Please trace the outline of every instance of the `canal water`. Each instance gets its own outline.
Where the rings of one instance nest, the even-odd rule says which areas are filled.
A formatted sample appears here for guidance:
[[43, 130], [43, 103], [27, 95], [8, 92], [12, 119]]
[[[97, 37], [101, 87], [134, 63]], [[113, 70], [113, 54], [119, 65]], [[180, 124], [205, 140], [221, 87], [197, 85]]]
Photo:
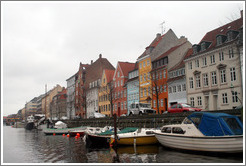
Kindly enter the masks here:
[[126, 163], [156, 163], [160, 164], [171, 163], [243, 163], [243, 153], [227, 155], [223, 154], [213, 154], [183, 151], [175, 150], [166, 148], [160, 145], [144, 146], [138, 146], [135, 148], [132, 146], [118, 147], [117, 154], [113, 148], [101, 148], [88, 146], [83, 138], [77, 139], [73, 137], [64, 137], [60, 135], [52, 136], [47, 136], [41, 131], [37, 132], [36, 130], [28, 131], [23, 128], [13, 128], [10, 126], [2, 126], [3, 133], [2, 138], [3, 144], [2, 151], [3, 159], [2, 164], [13, 163], [82, 163], [111, 163], [115, 162]]

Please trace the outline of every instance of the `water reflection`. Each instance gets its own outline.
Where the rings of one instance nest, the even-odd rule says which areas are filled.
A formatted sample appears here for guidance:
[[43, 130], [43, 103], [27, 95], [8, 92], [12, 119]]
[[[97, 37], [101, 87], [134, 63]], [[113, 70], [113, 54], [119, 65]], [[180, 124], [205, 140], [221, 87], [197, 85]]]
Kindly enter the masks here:
[[60, 135], [56, 136], [46, 136], [43, 132], [27, 131], [21, 128], [12, 128], [8, 126], [3, 126], [3, 163], [111, 163], [115, 162], [126, 163], [238, 163], [243, 163], [243, 158], [242, 154], [230, 155], [205, 154], [203, 153], [181, 151], [165, 148], [160, 145], [142, 146], [126, 146], [118, 147], [116, 150], [109, 147], [98, 147], [88, 146], [83, 138], [75, 139], [74, 137], [68, 138]]

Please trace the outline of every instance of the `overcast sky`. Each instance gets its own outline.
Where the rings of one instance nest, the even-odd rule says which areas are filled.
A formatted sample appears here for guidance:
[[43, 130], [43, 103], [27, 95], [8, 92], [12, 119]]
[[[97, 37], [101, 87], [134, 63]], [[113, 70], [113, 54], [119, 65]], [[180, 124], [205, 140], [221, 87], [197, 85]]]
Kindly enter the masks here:
[[89, 63], [96, 60], [100, 54], [111, 62], [116, 67], [117, 61], [122, 61], [135, 62], [138, 56], [140, 56], [157, 34], [162, 32], [161, 23], [165, 21], [164, 27], [166, 31], [171, 28], [178, 37], [183, 36], [187, 37], [192, 44], [197, 44], [207, 32], [225, 24], [240, 17], [240, 10], [244, 9], [244, 2], [167, 2], [163, 1], [151, 2], [121, 2], [64, 2], [55, 1], [53, 2], [13, 2], [1, 2], [1, 51], [2, 103], [2, 115], [7, 115], [15, 113], [24, 107], [25, 103], [38, 96], [45, 93], [45, 84], [47, 84], [49, 90], [57, 84], [66, 87], [66, 80], [77, 72], [79, 67], [79, 63]]

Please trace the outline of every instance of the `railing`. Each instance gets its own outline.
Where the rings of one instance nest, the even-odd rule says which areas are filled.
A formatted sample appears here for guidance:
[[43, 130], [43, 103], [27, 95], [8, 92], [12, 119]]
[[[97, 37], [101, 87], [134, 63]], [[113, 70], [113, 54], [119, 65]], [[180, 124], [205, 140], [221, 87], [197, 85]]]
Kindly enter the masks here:
[[[177, 124], [182, 122], [184, 118], [191, 114], [193, 112], [187, 112], [183, 113], [172, 113], [156, 115], [140, 115], [130, 116], [118, 117], [117, 120], [117, 125], [119, 128], [130, 127], [146, 127], [151, 128], [162, 127], [163, 125], [172, 124]], [[107, 117], [105, 118], [99, 118], [85, 119], [69, 120], [63, 121], [68, 124], [68, 127], [89, 126], [96, 127], [113, 126], [113, 118]], [[209, 111], [210, 112], [215, 112], [226, 113], [238, 116], [242, 121], [242, 110], [231, 109], [229, 110]]]

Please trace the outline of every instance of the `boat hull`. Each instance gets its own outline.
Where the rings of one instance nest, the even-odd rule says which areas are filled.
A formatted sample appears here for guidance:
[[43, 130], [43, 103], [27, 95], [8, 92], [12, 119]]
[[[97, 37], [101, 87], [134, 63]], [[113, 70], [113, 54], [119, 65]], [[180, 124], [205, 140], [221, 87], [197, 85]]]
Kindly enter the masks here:
[[25, 129], [28, 130], [32, 130], [34, 127], [34, 122], [30, 122], [26, 124]]
[[197, 151], [215, 152], [230, 153], [239, 153], [243, 151], [243, 136], [208, 136], [200, 137], [183, 136], [171, 135], [160, 133], [154, 133], [157, 135], [155, 135], [158, 141], [164, 146], [172, 148], [179, 149]]
[[[117, 140], [117, 144], [122, 145], [135, 145], [133, 144], [140, 145], [149, 145], [158, 143], [158, 141], [155, 136], [156, 135], [145, 135], [147, 136], [142, 136], [130, 137], [120, 138]], [[111, 143], [114, 142], [114, 138], [111, 138]]]
[[88, 142], [89, 140], [91, 144], [96, 145], [105, 146], [103, 147], [108, 146], [109, 146], [110, 140], [111, 135], [107, 136], [103, 136], [91, 134], [87, 134], [87, 135]]
[[67, 128], [61, 129], [47, 128], [43, 129], [43, 132], [47, 135], [53, 135], [54, 134], [58, 135], [69, 134], [70, 131], [74, 131], [75, 130], [83, 128], [81, 127], [78, 127], [74, 128]]

